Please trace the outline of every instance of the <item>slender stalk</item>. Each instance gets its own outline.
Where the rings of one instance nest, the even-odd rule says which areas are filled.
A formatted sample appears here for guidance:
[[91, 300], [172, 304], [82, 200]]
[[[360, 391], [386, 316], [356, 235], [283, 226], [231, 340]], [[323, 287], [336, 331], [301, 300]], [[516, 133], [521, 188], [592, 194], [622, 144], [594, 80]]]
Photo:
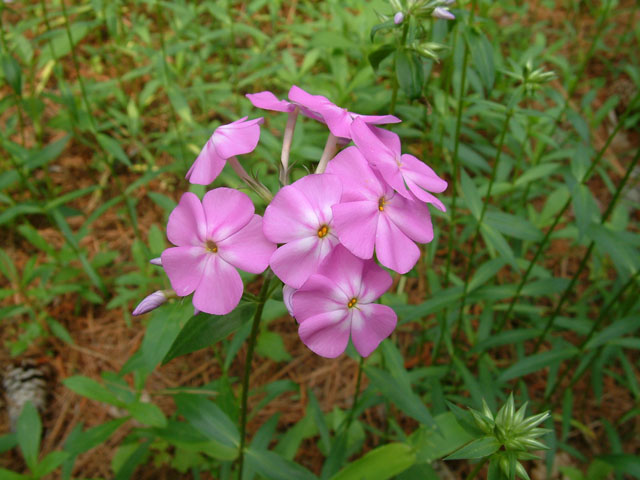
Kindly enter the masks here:
[[266, 186], [265, 186], [246, 172], [246, 171], [239, 162], [236, 156], [228, 158], [226, 163], [229, 163], [234, 171], [245, 183], [268, 203], [273, 199], [273, 196]]
[[335, 154], [337, 150], [337, 138], [331, 133], [329, 133], [321, 158], [316, 169], [316, 174], [324, 173], [329, 161]]
[[[549, 317], [542, 333], [539, 337], [534, 348], [534, 353], [538, 351], [540, 347], [553, 325], [562, 308], [572, 291], [586, 265], [595, 245], [595, 241], [591, 241], [580, 263], [569, 284], [564, 291], [553, 312]], [[615, 206], [619, 197], [640, 157], [640, 148], [636, 154], [633, 160], [627, 169], [625, 176], [618, 186], [607, 209], [602, 216], [600, 223], [603, 224], [607, 221]]]
[[[612, 307], [617, 304], [619, 300], [627, 289], [634, 284], [640, 274], [640, 271], [636, 271], [618, 291], [614, 295], [600, 312], [596, 320], [593, 324], [588, 334], [582, 341], [579, 347], [579, 350], [566, 367], [545, 396], [544, 401], [548, 402], [549, 398], [555, 393], [556, 388], [560, 385], [562, 381], [573, 368], [575, 364], [581, 357], [587, 344], [593, 337], [605, 319], [609, 318], [608, 314]], [[562, 394], [566, 388], [571, 388], [582, 376], [588, 369], [584, 369], [581, 374], [573, 378], [568, 386], [560, 391], [558, 398], [562, 398]]]
[[264, 306], [268, 298], [269, 291], [269, 285], [272, 278], [270, 271], [267, 271], [259, 296], [257, 307], [253, 319], [252, 327], [249, 339], [245, 364], [241, 401], [240, 440], [238, 460], [239, 469], [238, 472], [238, 480], [242, 480], [244, 461], [244, 453], [246, 438], [246, 427], [248, 414], [247, 407], [249, 388], [249, 382], [252, 360]]
[[[392, 74], [392, 96], [389, 109], [389, 113], [393, 115], [395, 113], [395, 109], [397, 100], [397, 95], [399, 86], [397, 78], [396, 69], [396, 59], [395, 54], [393, 59]], [[409, 23], [408, 18], [403, 26], [402, 35], [400, 42], [401, 47], [405, 45], [409, 27]]]
[[497, 170], [503, 149], [510, 120], [514, 112], [514, 107], [511, 107], [507, 113], [500, 136], [495, 160], [493, 165], [486, 195], [479, 218], [476, 223], [476, 227], [474, 232], [465, 275], [463, 293], [460, 303], [459, 313], [453, 337], [456, 338], [459, 330], [468, 293], [469, 281], [473, 267], [473, 263], [477, 242], [480, 235], [480, 230], [491, 196], [492, 190], [496, 175]]
[[[599, 16], [595, 35], [585, 56], [579, 67], [578, 71], [569, 84], [566, 97], [562, 107], [558, 115], [553, 121], [551, 131], [547, 136], [550, 138], [553, 137], [563, 117], [569, 106], [569, 104], [583, 74], [594, 53], [600, 37], [604, 30], [608, 16], [609, 9], [612, 1], [608, 0], [603, 15]], [[546, 142], [541, 142], [537, 145], [532, 164], [534, 166], [538, 164], [545, 150], [546, 146]], [[525, 188], [522, 198], [522, 207], [526, 205], [531, 184], [529, 183]]]
[[466, 478], [466, 480], [473, 480], [478, 474], [484, 465], [486, 464], [490, 457], [486, 457], [481, 460], [483, 461], [478, 462]]
[[[462, 112], [464, 107], [467, 67], [469, 56], [469, 48], [466, 41], [464, 43], [464, 48], [460, 86], [457, 108], [457, 112], [455, 132], [455, 140], [453, 156], [453, 166], [454, 170], [451, 185], [451, 194], [452, 198], [450, 228], [449, 233], [445, 273], [444, 287], [447, 288], [449, 285], [452, 256], [454, 244], [456, 221], [457, 183], [460, 173], [459, 150], [462, 116]], [[473, 23], [476, 5], [476, 0], [472, 0], [469, 24]]]
[[359, 396], [360, 390], [361, 381], [363, 369], [364, 357], [361, 356], [359, 361], [356, 382], [356, 384], [353, 401], [348, 417], [345, 429], [345, 432], [348, 432], [354, 418], [355, 413]]
[[[526, 270], [520, 282], [505, 314], [497, 326], [499, 331], [508, 320], [521, 293], [525, 285], [532, 270], [560, 220], [571, 204], [571, 198], [568, 198], [560, 210], [556, 215], [553, 222], [540, 242], [537, 249]], [[615, 137], [621, 128], [634, 107], [635, 104], [640, 97], [640, 92], [638, 92], [629, 104], [626, 110], [620, 118], [618, 123], [607, 139], [604, 146], [600, 150], [591, 164], [589, 168], [579, 183], [584, 185], [600, 162], [604, 154]]]
[[283, 142], [281, 154], [280, 182], [283, 186], [288, 184], [289, 166], [289, 160], [292, 141], [299, 111], [299, 107], [296, 107], [294, 111], [289, 113], [286, 126], [283, 137]]

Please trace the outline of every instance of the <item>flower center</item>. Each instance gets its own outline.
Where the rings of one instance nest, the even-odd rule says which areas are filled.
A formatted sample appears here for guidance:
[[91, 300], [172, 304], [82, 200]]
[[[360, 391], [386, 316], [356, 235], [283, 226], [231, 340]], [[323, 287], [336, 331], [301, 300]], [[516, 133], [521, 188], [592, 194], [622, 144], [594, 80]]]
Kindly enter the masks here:
[[353, 297], [347, 304], [348, 308], [353, 308], [357, 303], [357, 298]]
[[329, 229], [327, 225], [323, 225], [318, 229], [317, 234], [319, 238], [323, 238], [324, 237], [329, 233]]
[[378, 205], [378, 210], [382, 212], [383, 210], [384, 212], [384, 205], [387, 203], [385, 197], [383, 196], [384, 197], [380, 197]]
[[206, 250], [209, 252], [213, 253], [217, 253], [218, 249], [217, 245], [211, 240], [207, 240], [205, 246]]

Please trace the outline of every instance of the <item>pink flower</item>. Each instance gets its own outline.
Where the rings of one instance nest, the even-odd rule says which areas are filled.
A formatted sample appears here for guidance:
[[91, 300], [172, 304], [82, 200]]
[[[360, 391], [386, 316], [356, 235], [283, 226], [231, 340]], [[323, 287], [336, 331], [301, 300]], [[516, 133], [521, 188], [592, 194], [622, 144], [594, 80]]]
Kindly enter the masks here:
[[324, 357], [335, 358], [344, 352], [350, 336], [357, 351], [364, 357], [370, 355], [380, 342], [391, 334], [397, 324], [397, 316], [391, 307], [372, 303], [378, 298], [392, 285], [392, 277], [372, 260], [363, 260], [356, 257], [343, 247], [338, 245], [316, 274], [312, 275], [292, 296], [292, 306], [295, 318], [299, 323], [299, 334], [302, 341], [314, 352]]
[[334, 104], [324, 96], [311, 94], [294, 85], [291, 88], [288, 95], [290, 100], [299, 105], [319, 115], [327, 125], [333, 135], [339, 138], [351, 139], [350, 125], [355, 118], [360, 118], [365, 124], [381, 124], [398, 123], [402, 120], [392, 115], [375, 116], [367, 115], [360, 115], [349, 111]]
[[236, 268], [252, 273], [261, 273], [267, 268], [269, 259], [277, 247], [266, 239], [262, 231], [262, 218], [254, 213], [254, 206], [246, 194], [230, 188], [218, 188], [208, 192], [201, 203], [195, 194], [188, 192], [183, 195], [178, 205], [170, 214], [167, 230], [168, 239], [177, 247], [166, 249], [162, 254], [162, 264], [177, 295], [184, 296], [194, 293], [193, 304], [196, 309], [211, 314], [222, 315], [230, 312], [238, 305], [243, 289], [243, 284]]
[[252, 152], [256, 148], [260, 135], [260, 129], [259, 124], [263, 123], [263, 119], [259, 118], [247, 121], [247, 116], [229, 124], [218, 127], [204, 146], [197, 158], [187, 173], [186, 177], [191, 183], [205, 185], [210, 184], [219, 175], [228, 159], [235, 156]]
[[339, 242], [334, 231], [331, 207], [340, 201], [342, 187], [339, 177], [324, 174], [322, 175], [308, 175], [290, 185], [283, 187], [276, 195], [265, 211], [263, 226], [264, 234], [270, 241], [283, 244], [272, 256], [269, 263], [275, 274], [287, 285], [298, 289], [309, 276], [316, 272], [319, 265]]
[[397, 194], [372, 170], [360, 151], [355, 147], [348, 147], [337, 155], [328, 165], [327, 173], [333, 173], [341, 179], [343, 184], [343, 193], [340, 203], [332, 207], [335, 229], [341, 243], [355, 255], [364, 259], [372, 258], [375, 246], [376, 255], [381, 264], [399, 273], [404, 274], [413, 268], [420, 256], [420, 251], [414, 242], [427, 243], [433, 240], [433, 230], [429, 210], [426, 204], [414, 199], [409, 199]]
[[420, 160], [409, 154], [401, 154], [401, 146], [399, 137], [395, 133], [379, 128], [371, 127], [357, 117], [351, 125], [352, 137], [356, 145], [370, 164], [380, 172], [385, 181], [401, 195], [408, 199], [413, 199], [412, 194], [420, 200], [433, 204], [441, 210], [445, 212], [445, 205], [429, 192], [443, 192], [447, 187], [447, 182], [440, 178], [433, 170]]

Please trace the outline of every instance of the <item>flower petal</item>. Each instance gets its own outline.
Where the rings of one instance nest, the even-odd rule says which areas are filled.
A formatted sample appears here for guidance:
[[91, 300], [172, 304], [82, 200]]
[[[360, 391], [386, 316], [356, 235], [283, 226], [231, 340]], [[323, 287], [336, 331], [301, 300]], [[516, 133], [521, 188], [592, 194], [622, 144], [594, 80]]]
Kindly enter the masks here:
[[254, 207], [250, 198], [245, 193], [229, 188], [221, 187], [210, 191], [205, 194], [202, 204], [206, 218], [206, 239], [210, 239], [217, 243], [242, 229], [253, 218], [254, 212]]
[[352, 254], [363, 259], [367, 259], [372, 258], [374, 249], [379, 213], [377, 201], [365, 201], [342, 203], [332, 207], [334, 217], [333, 222], [337, 234], [340, 241]]
[[284, 284], [282, 293], [283, 297], [283, 302], [289, 313], [293, 317], [295, 317], [293, 310], [293, 296], [297, 291], [296, 289]]
[[396, 157], [400, 157], [400, 150], [393, 150], [398, 146], [393, 142], [385, 143], [380, 139], [388, 137], [384, 134], [375, 135], [377, 134], [366, 124], [362, 118], [355, 118], [351, 125], [351, 133], [355, 144], [360, 150], [369, 163], [376, 166], [380, 163], [387, 163], [391, 162], [396, 163]]
[[307, 280], [301, 288], [295, 291], [291, 298], [291, 308], [298, 322], [302, 322], [307, 319], [322, 313], [338, 310], [346, 311], [347, 305], [350, 299], [343, 291], [336, 286], [332, 279], [322, 275], [314, 274]]
[[397, 317], [393, 309], [386, 305], [372, 304], [366, 304], [354, 309], [351, 324], [351, 338], [356, 349], [363, 357], [367, 357], [377, 348], [379, 344], [393, 332], [397, 323]]
[[311, 236], [316, 235], [320, 221], [306, 197], [300, 190], [291, 184], [282, 188], [275, 196], [265, 211], [263, 225], [264, 234], [269, 240], [278, 243], [284, 243]]
[[362, 285], [360, 293], [358, 297], [358, 301], [365, 304], [372, 303], [385, 293], [391, 286], [393, 282], [391, 275], [387, 271], [382, 268], [373, 260], [366, 261], [362, 273]]
[[266, 110], [284, 112], [291, 112], [297, 107], [286, 100], [279, 100], [270, 90], [256, 93], [245, 95], [255, 107]]
[[193, 304], [195, 308], [203, 312], [216, 315], [224, 315], [230, 313], [238, 304], [242, 295], [243, 289], [243, 284], [240, 276], [236, 269], [221, 258], [220, 255], [213, 254], [209, 254], [205, 266], [200, 284], [196, 288], [193, 298]]
[[377, 201], [385, 192], [385, 188], [378, 177], [371, 168], [359, 149], [355, 146], [351, 146], [341, 151], [330, 161], [326, 170], [326, 174], [334, 174], [338, 176], [342, 182], [343, 186], [343, 190], [341, 202], [346, 202], [364, 200], [373, 200]]
[[406, 235], [415, 242], [422, 243], [427, 243], [433, 241], [433, 228], [430, 213], [427, 205], [421, 202], [407, 199], [396, 194], [388, 203], [385, 207], [384, 214]]
[[211, 139], [209, 139], [188, 171], [185, 178], [192, 184], [208, 185], [215, 180], [222, 170], [227, 161], [219, 155], [215, 148]]
[[206, 219], [201, 202], [195, 194], [190, 192], [186, 192], [182, 196], [178, 204], [170, 214], [167, 227], [167, 237], [174, 245], [181, 246], [189, 246], [202, 245], [206, 238]]
[[357, 257], [350, 252], [342, 245], [337, 245], [328, 258], [319, 267], [318, 273], [327, 277], [345, 294], [347, 301], [358, 296], [361, 290], [362, 274], [365, 261]]
[[262, 229], [262, 218], [258, 215], [253, 215], [253, 217], [246, 226], [241, 229], [224, 240], [217, 243], [219, 249], [218, 254], [227, 262], [237, 268], [252, 273], [261, 273], [268, 267], [270, 258], [276, 249], [276, 244], [267, 240]]
[[295, 182], [290, 186], [294, 186], [304, 195], [312, 209], [315, 211], [319, 221], [323, 224], [330, 224], [333, 215], [331, 207], [340, 202], [342, 194], [342, 184], [339, 177], [327, 173], [308, 175]]
[[165, 249], [161, 255], [164, 270], [169, 278], [172, 287], [178, 296], [185, 296], [191, 294], [198, 286], [201, 280], [207, 258], [209, 254], [203, 247], [192, 247], [183, 246]]
[[323, 313], [307, 319], [300, 324], [298, 332], [302, 341], [310, 349], [318, 355], [329, 358], [336, 358], [344, 352], [348, 343], [350, 331], [350, 325], [347, 312], [340, 310]]
[[316, 236], [304, 238], [290, 242], [282, 246], [275, 251], [270, 260], [271, 267], [276, 275], [286, 284], [299, 289], [312, 274], [316, 273], [320, 264], [327, 256], [338, 242], [337, 238], [330, 235], [320, 239], [316, 234]]
[[415, 185], [422, 189], [432, 192], [440, 193], [447, 189], [447, 182], [439, 177], [432, 169], [423, 162], [411, 155], [407, 154], [401, 155], [402, 172], [403, 176], [411, 190], [416, 196], [422, 200], [416, 192], [411, 186]]
[[211, 137], [216, 150], [221, 157], [225, 159], [235, 156], [252, 152], [256, 148], [260, 135], [260, 128], [259, 124], [263, 123], [263, 118], [259, 118], [245, 121], [246, 117], [230, 124], [221, 126], [216, 129]]
[[381, 216], [378, 225], [375, 248], [376, 248], [376, 256], [382, 265], [395, 271], [402, 274], [407, 273], [416, 263], [420, 255], [420, 251], [413, 241], [411, 240], [385, 216]]

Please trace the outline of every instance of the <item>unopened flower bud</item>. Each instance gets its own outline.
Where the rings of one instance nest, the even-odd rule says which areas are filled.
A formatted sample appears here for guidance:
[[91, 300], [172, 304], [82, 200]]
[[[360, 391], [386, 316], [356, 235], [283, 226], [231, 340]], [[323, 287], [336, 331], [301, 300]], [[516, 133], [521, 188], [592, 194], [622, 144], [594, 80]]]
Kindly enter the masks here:
[[397, 25], [401, 24], [404, 20], [404, 13], [402, 12], [397, 12], [394, 16], [394, 23]]
[[162, 266], [162, 261], [161, 257], [156, 257], [158, 258], [151, 259], [149, 262], [154, 265], [158, 266]]
[[168, 298], [165, 292], [160, 290], [153, 293], [149, 295], [141, 301], [133, 311], [132, 315], [136, 316], [144, 314], [149, 312], [157, 308], [166, 302]]
[[453, 20], [456, 18], [455, 17], [447, 8], [443, 7], [436, 7], [434, 10], [432, 15], [437, 18], [448, 20]]

